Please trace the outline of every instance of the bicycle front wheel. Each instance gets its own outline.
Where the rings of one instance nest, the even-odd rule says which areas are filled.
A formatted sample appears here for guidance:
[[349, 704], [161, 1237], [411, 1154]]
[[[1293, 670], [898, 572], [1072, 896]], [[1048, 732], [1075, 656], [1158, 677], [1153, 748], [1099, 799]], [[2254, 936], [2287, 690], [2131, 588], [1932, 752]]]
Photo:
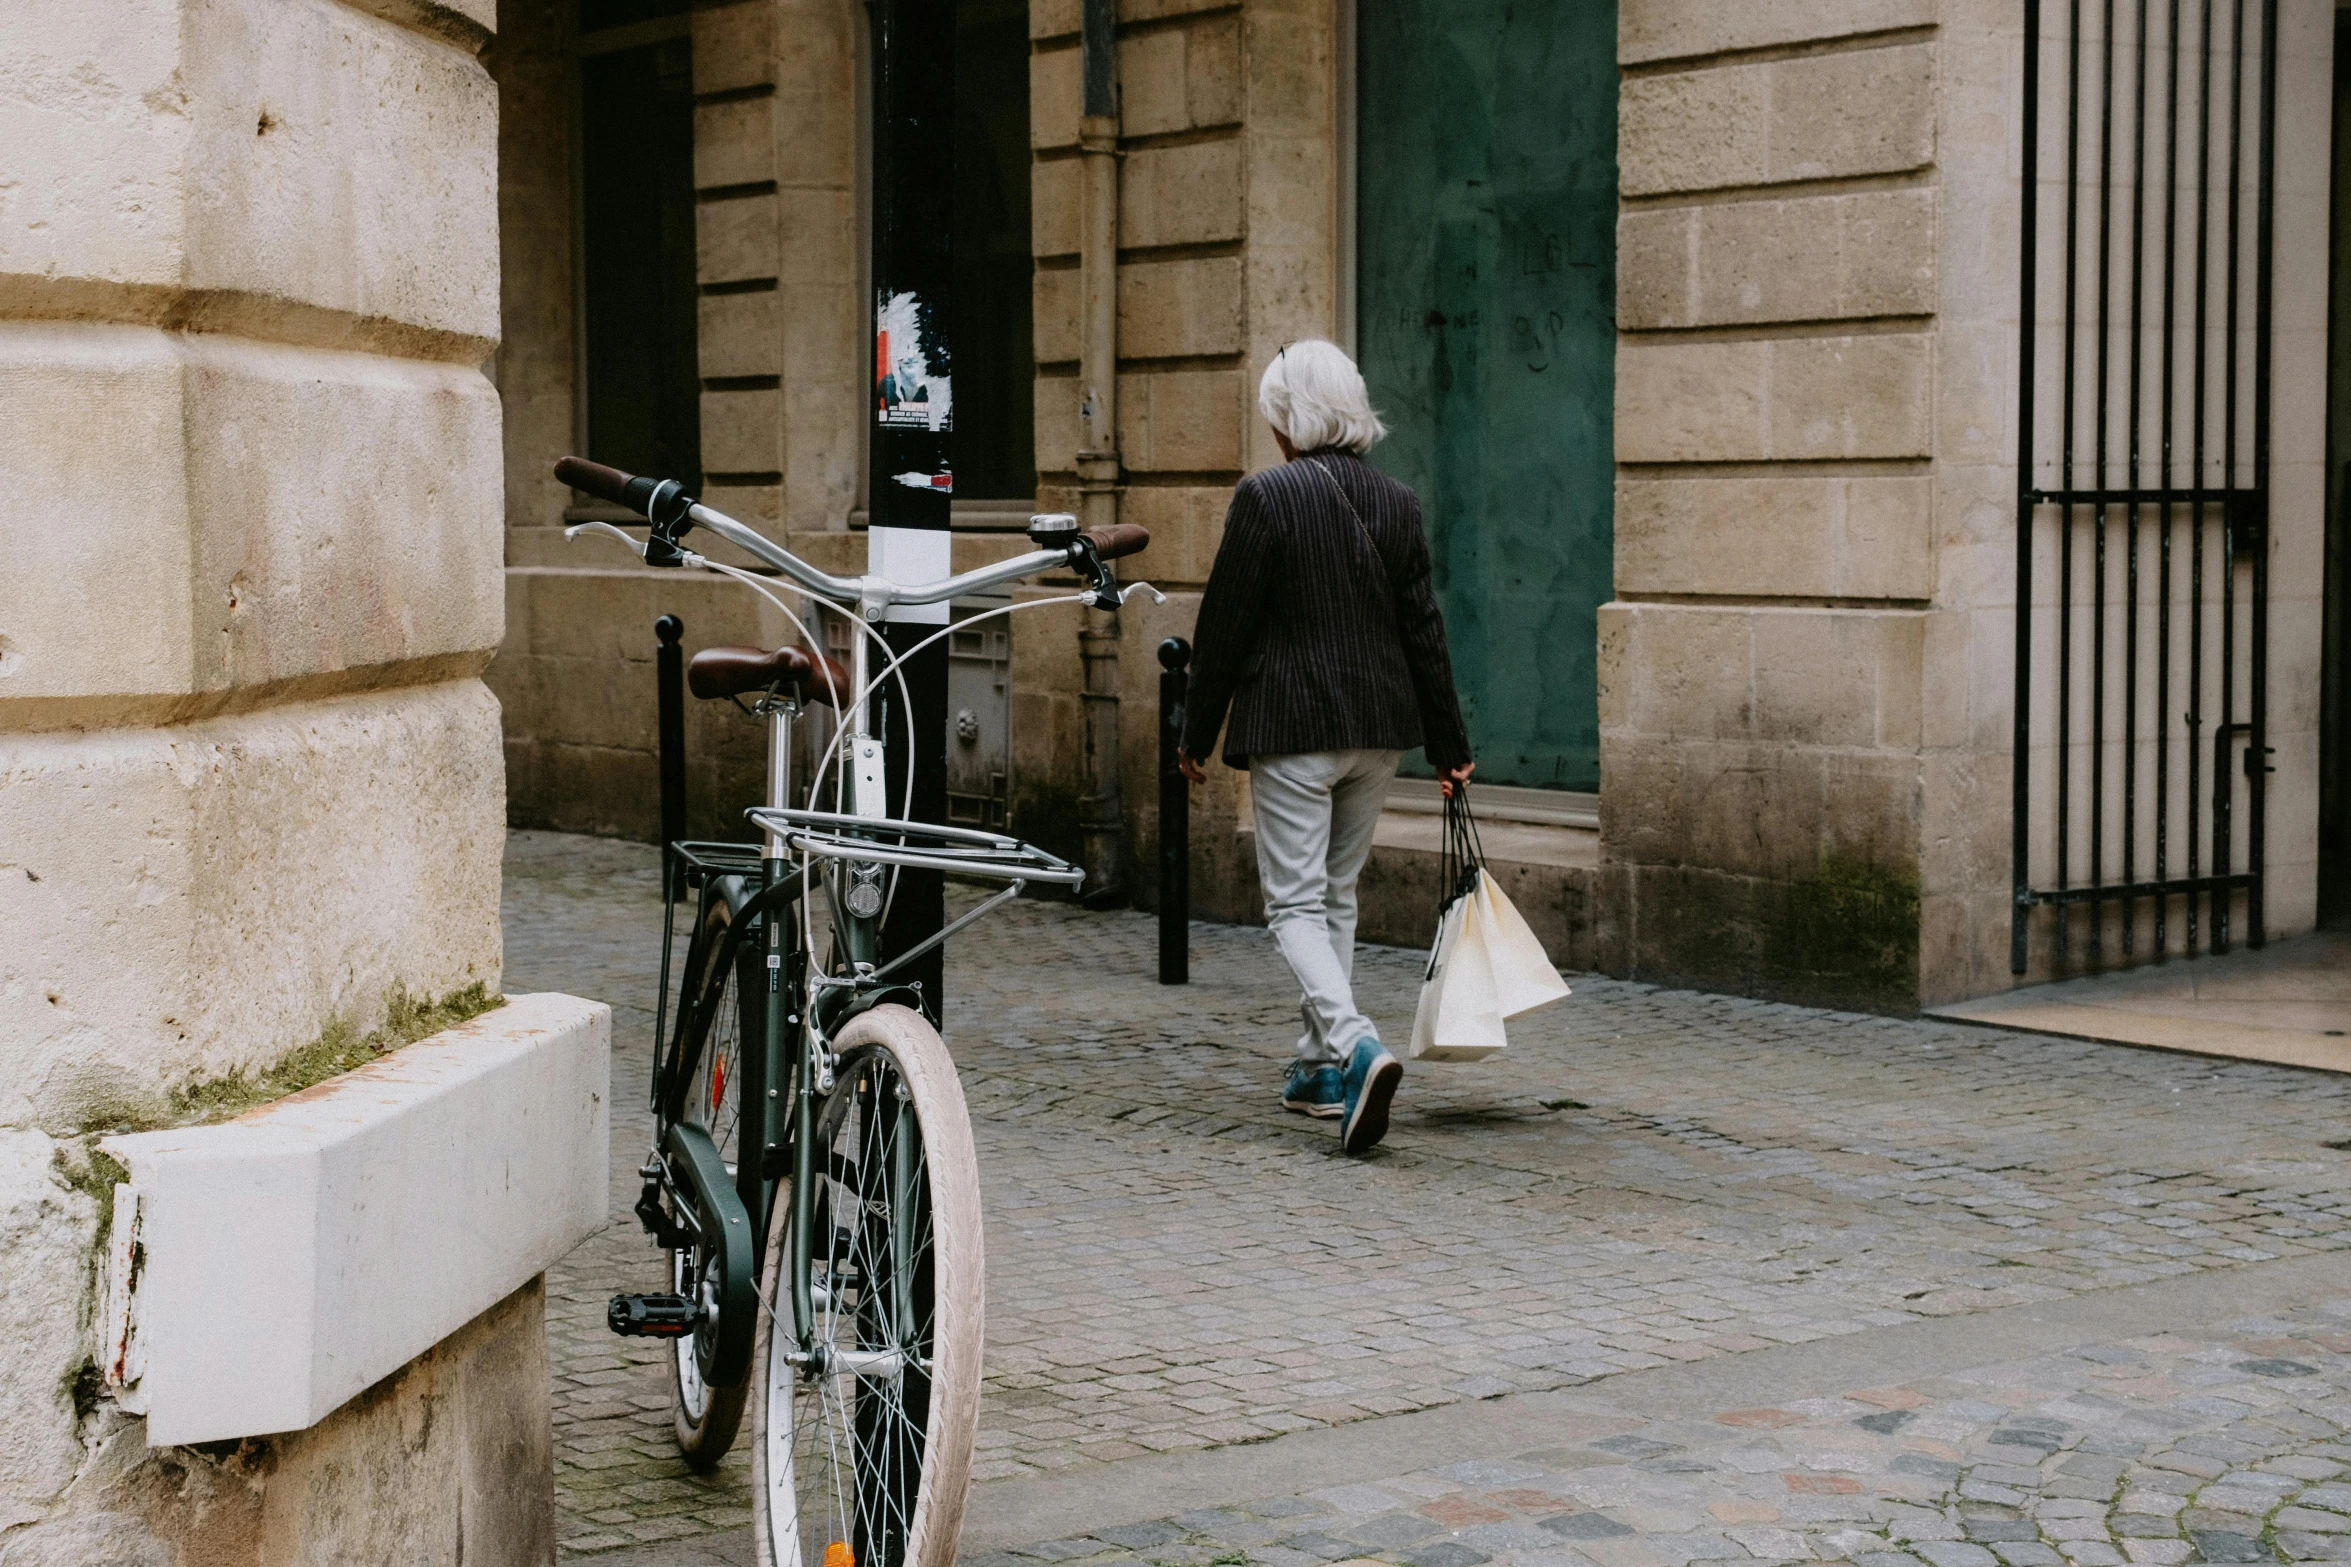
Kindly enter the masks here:
[[803, 1355], [793, 1329], [793, 1201], [779, 1189], [766, 1262], [752, 1376], [755, 1533], [761, 1567], [951, 1567], [967, 1495], [980, 1389], [984, 1255], [975, 1154], [964, 1096], [944, 1044], [919, 1012], [883, 1005], [851, 1021], [837, 1041], [836, 1085], [819, 1116], [809, 1251], [812, 1342]]

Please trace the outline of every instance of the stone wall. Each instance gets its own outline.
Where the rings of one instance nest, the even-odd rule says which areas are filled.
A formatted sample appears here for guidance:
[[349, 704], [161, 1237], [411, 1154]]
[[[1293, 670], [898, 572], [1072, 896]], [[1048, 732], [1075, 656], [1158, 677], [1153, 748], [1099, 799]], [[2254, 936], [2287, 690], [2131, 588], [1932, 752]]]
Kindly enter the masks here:
[[[1146, 905], [1156, 900], [1157, 642], [1190, 632], [1234, 482], [1281, 457], [1255, 407], [1256, 378], [1286, 340], [1338, 334], [1340, 159], [1335, 0], [1123, 0], [1118, 9], [1121, 95], [1118, 308], [1120, 518], [1149, 527], [1154, 542], [1121, 571], [1170, 592], [1167, 605], [1122, 610], [1120, 633], [1121, 742], [1130, 888]], [[1043, 508], [1077, 510], [1081, 210], [1079, 5], [1073, 0], [1032, 0], [1037, 459]], [[1075, 612], [1024, 614], [1015, 635], [1013, 807], [1017, 829], [1051, 842], [1058, 825], [1074, 823], [1083, 757]], [[1214, 763], [1194, 803], [1194, 908], [1212, 917], [1257, 918], [1255, 872], [1230, 843], [1246, 783]]]
[[[515, 824], [652, 839], [659, 833], [654, 619], [673, 612], [686, 623], [685, 647], [793, 640], [791, 629], [742, 587], [710, 577], [636, 567], [610, 540], [565, 541], [567, 522], [619, 513], [583, 506], [550, 473], [553, 460], [581, 444], [574, 295], [567, 3], [536, 0], [510, 10], [491, 59], [504, 113], [501, 160], [508, 341], [500, 366], [514, 416], [506, 429], [508, 638], [487, 678], [505, 706], [510, 815]], [[845, 529], [856, 494], [862, 383], [855, 8], [838, 0], [746, 0], [693, 13], [695, 187], [704, 499], [772, 536]], [[760, 730], [731, 709], [693, 702], [687, 711], [689, 830], [704, 837], [737, 835], [740, 807], [758, 796], [765, 762]]]
[[[113, 1498], [144, 1475], [154, 1533], [180, 1539], [201, 1512], [168, 1478], [210, 1460], [156, 1452], [93, 1390], [90, 1286], [111, 1183], [86, 1146], [91, 1130], [163, 1110], [175, 1089], [268, 1066], [338, 1020], [373, 1027], [394, 988], [430, 995], [498, 981], [503, 792], [498, 707], [478, 678], [502, 635], [499, 401], [480, 368], [499, 338], [494, 88], [477, 58], [495, 20], [490, 0], [349, 4], [325, 0], [36, 0], [0, 11], [0, 47], [19, 85], [0, 105], [13, 182], [0, 244], [0, 479], [34, 504], [0, 606], [0, 1150], [1, 1293], [15, 1334], [0, 1380], [0, 1531], [7, 1561], [168, 1560], [134, 1525]], [[281, 1476], [372, 1463], [365, 1453], [409, 1440], [422, 1409], [395, 1396], [261, 1451], [240, 1479], [252, 1517], [181, 1560], [376, 1558], [361, 1518], [298, 1498]], [[546, 1381], [500, 1374], [478, 1384], [506, 1455], [473, 1468], [488, 1538], [521, 1528], [545, 1460]], [[469, 1462], [379, 1470], [414, 1516], [456, 1510]], [[539, 1342], [534, 1290], [467, 1331]], [[539, 1543], [507, 1559], [550, 1559]]]
[[[1687, 0], [1624, 0], [1616, 600], [1602, 617], [1604, 890], [1622, 913], [1617, 970], [1661, 980], [1892, 1011], [2008, 987], [2011, 887], [2022, 16], [2003, 0], [1835, 0], [1762, 8]], [[2307, 0], [2281, 6], [2273, 471], [2269, 931], [2285, 935], [2313, 923], [2325, 273], [2326, 176], [2332, 9]], [[2047, 910], [2036, 913], [2028, 982], [2059, 972]], [[2036, 856], [2054, 835], [2048, 789], [2033, 800]], [[2051, 7], [2048, 49], [2062, 50], [2064, 13]], [[2046, 748], [2054, 712], [2036, 712], [2036, 745]]]
[[1617, 597], [1601, 614], [1604, 880], [1621, 909], [1616, 966], [1645, 978], [1811, 1000], [1903, 1008], [1917, 985], [1920, 691], [1924, 609], [1931, 596], [1934, 321], [1937, 282], [1936, 57], [1932, 5], [1875, 0], [1754, 8], [1669, 0], [1627, 0], [1621, 9]]
[[98, 1406], [83, 1421], [84, 1458], [56, 1514], [0, 1537], [0, 1561], [11, 1567], [249, 1567], [311, 1561], [400, 1563], [404, 1567], [521, 1567], [555, 1561], [552, 1454], [543, 1286], [536, 1280], [309, 1430], [284, 1437], [190, 1448], [147, 1449], [140, 1423]]

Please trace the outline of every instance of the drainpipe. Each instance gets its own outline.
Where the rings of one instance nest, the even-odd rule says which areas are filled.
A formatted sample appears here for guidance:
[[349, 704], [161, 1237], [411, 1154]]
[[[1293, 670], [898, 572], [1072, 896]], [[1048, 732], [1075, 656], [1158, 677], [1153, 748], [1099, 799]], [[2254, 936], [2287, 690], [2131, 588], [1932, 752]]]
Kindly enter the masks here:
[[[1117, 301], [1118, 112], [1115, 47], [1115, 0], [1084, 0], [1082, 18], [1083, 98], [1079, 141], [1085, 166], [1083, 247], [1081, 257], [1081, 447], [1077, 455], [1081, 521], [1088, 529], [1117, 522], [1120, 469], [1116, 411]], [[1080, 810], [1088, 905], [1107, 908], [1124, 902], [1124, 822], [1120, 775], [1117, 610], [1085, 610], [1080, 636], [1087, 783]]]

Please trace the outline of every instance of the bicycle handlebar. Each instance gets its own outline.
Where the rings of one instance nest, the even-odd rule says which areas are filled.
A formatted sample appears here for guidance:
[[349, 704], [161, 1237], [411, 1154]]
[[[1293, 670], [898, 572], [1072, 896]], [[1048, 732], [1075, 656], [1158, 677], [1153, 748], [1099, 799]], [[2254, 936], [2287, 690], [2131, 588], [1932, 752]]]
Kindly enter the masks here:
[[1150, 541], [1149, 531], [1139, 524], [1121, 523], [1088, 530], [1085, 536], [1092, 542], [1096, 556], [1105, 561], [1135, 554], [1147, 547]]
[[[642, 478], [576, 456], [564, 456], [554, 464], [555, 477], [581, 491], [649, 518], [655, 529], [640, 551], [650, 565], [674, 566], [685, 562], [678, 540], [698, 523], [823, 595], [850, 601], [873, 590], [879, 579], [835, 578], [819, 571], [738, 522], [697, 503], [677, 481]], [[928, 603], [1061, 564], [1072, 565], [1094, 578], [1093, 591], [1117, 596], [1114, 581], [1102, 563], [1141, 552], [1151, 542], [1148, 530], [1139, 524], [1123, 523], [1087, 530], [1073, 546], [1053, 547], [931, 584], [886, 586], [883, 602]]]
[[563, 456], [554, 466], [555, 477], [575, 488], [607, 502], [642, 514], [655, 486], [653, 482], [624, 473], [616, 469], [575, 456]]

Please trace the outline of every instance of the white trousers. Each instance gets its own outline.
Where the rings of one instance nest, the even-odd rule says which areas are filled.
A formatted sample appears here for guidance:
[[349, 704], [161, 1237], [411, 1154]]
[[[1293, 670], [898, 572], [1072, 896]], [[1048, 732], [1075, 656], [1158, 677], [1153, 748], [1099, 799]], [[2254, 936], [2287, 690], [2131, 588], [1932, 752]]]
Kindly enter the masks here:
[[1296, 1045], [1298, 1059], [1311, 1064], [1340, 1063], [1355, 1043], [1377, 1031], [1354, 1003], [1351, 980], [1358, 912], [1357, 881], [1367, 861], [1376, 825], [1402, 754], [1399, 750], [1353, 750], [1250, 757], [1250, 776], [1258, 862], [1269, 926], [1302, 991], [1301, 1013], [1306, 1028]]

